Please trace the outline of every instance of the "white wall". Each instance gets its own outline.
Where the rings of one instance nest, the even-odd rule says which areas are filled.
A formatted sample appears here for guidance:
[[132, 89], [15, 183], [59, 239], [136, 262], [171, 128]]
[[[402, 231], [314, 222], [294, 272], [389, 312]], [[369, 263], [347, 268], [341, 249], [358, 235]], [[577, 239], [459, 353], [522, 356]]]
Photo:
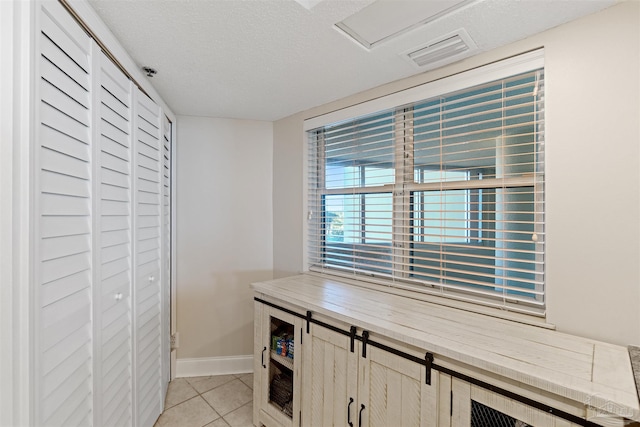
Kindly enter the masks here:
[[272, 123], [253, 121], [177, 116], [177, 178], [177, 329], [180, 335], [178, 354], [178, 376], [181, 370], [181, 360], [195, 358], [222, 358], [228, 356], [249, 355], [253, 354], [253, 302], [249, 284], [254, 281], [271, 279], [273, 275], [272, 187], [273, 131]]
[[300, 123], [303, 119], [297, 116], [292, 120], [281, 120], [274, 123], [273, 193], [274, 265], [274, 277], [278, 278], [303, 272], [302, 234], [303, 220], [302, 210], [303, 177], [303, 142], [304, 134]]
[[556, 325], [558, 330], [619, 344], [640, 344], [640, 85], [640, 2], [628, 1], [598, 13], [496, 50], [490, 51], [444, 68], [405, 79], [285, 118], [274, 124], [274, 269], [279, 276], [294, 274], [303, 269], [302, 253], [304, 212], [301, 188], [304, 138], [302, 128], [303, 120], [537, 48], [545, 47], [546, 111], [546, 275], [548, 310], [547, 321]]

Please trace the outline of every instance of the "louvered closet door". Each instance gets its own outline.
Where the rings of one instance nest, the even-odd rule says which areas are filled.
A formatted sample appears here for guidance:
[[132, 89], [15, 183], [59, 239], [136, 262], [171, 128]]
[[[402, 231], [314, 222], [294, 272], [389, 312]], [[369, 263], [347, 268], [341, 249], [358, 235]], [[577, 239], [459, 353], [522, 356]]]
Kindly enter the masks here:
[[170, 318], [170, 303], [171, 259], [171, 173], [172, 131], [172, 124], [163, 114], [162, 183], [163, 194], [162, 203], [163, 214], [162, 225], [162, 260], [163, 264], [162, 281], [163, 306], [162, 323], [162, 332], [163, 394], [166, 394], [166, 389], [170, 379], [170, 368], [169, 370], [171, 349], [170, 340], [171, 331]]
[[35, 202], [34, 225], [34, 381], [35, 425], [60, 426], [90, 425], [92, 421], [92, 334], [91, 311], [92, 286], [91, 147], [91, 92], [90, 58], [92, 42], [89, 38], [57, 2], [38, 3], [37, 17], [41, 31], [36, 45], [39, 50], [39, 80], [35, 82], [40, 104], [36, 108], [36, 137], [34, 157], [34, 192]]
[[152, 426], [161, 412], [163, 403], [162, 346], [162, 296], [161, 259], [162, 237], [162, 161], [163, 137], [160, 108], [141, 92], [137, 91], [136, 112], [136, 127], [134, 149], [135, 193], [134, 218], [134, 293], [135, 315], [135, 357], [136, 407], [137, 425], [141, 427]]
[[98, 131], [96, 138], [96, 210], [96, 266], [98, 270], [94, 290], [95, 340], [98, 344], [96, 348], [95, 424], [102, 426], [130, 426], [132, 422], [132, 333], [131, 294], [132, 272], [132, 189], [131, 168], [132, 150], [132, 82], [101, 52], [98, 59], [99, 76], [96, 86], [98, 114], [96, 120]]

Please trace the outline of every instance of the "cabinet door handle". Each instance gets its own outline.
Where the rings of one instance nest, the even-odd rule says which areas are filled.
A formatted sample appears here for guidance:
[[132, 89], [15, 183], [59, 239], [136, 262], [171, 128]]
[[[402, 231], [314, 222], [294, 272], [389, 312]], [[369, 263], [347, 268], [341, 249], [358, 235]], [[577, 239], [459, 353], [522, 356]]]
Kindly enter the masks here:
[[351, 418], [350, 407], [354, 400], [355, 399], [351, 398], [350, 397], [347, 411], [348, 417], [348, 425], [351, 427], [353, 427], [353, 422], [352, 424]]
[[264, 362], [264, 354], [267, 349], [266, 345], [263, 349], [262, 354], [262, 364], [263, 368], [267, 369], [266, 368], [266, 366]]
[[358, 427], [362, 427], [362, 413], [365, 408], [365, 405], [363, 404], [361, 404], [361, 407], [359, 413]]

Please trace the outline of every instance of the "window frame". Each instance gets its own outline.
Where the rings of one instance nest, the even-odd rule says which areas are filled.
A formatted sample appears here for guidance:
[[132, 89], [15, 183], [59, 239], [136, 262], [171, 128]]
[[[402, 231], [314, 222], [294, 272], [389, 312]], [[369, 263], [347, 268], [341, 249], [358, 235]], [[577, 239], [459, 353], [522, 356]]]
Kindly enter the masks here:
[[[380, 113], [384, 110], [381, 106], [385, 105], [394, 117], [395, 183], [368, 187], [364, 185], [352, 188], [333, 188], [319, 191], [322, 197], [329, 195], [362, 195], [376, 193], [391, 193], [393, 198], [392, 230], [393, 242], [391, 249], [392, 266], [408, 264], [402, 260], [409, 259], [413, 233], [405, 233], [409, 229], [415, 229], [412, 216], [413, 195], [417, 192], [452, 190], [470, 191], [468, 205], [475, 204], [481, 206], [480, 195], [484, 189], [529, 187], [543, 188], [545, 184], [536, 177], [514, 177], [444, 182], [419, 183], [414, 181], [413, 146], [412, 134], [407, 135], [404, 127], [396, 126], [396, 123], [409, 123], [414, 116], [411, 108], [395, 108], [389, 105], [403, 100], [405, 104], [418, 102], [437, 93], [443, 95], [452, 92], [544, 67], [544, 50], [535, 51], [437, 81], [429, 83], [305, 121], [305, 133], [321, 126], [351, 119], [359, 112]], [[359, 272], [364, 276], [358, 278], [420, 293], [435, 293], [429, 287], [438, 288], [432, 284], [416, 280], [422, 284], [403, 283], [402, 279], [411, 276], [409, 268], [395, 269], [392, 282], [374, 277], [367, 277], [367, 271]], [[495, 304], [492, 297], [485, 300], [474, 295], [468, 298], [462, 288], [457, 299], [527, 314], [544, 317], [546, 304], [533, 309], [509, 303]], [[468, 229], [475, 229], [478, 234], [469, 233], [464, 244], [481, 243], [483, 238], [482, 229], [482, 209], [470, 209], [477, 213], [477, 217], [469, 216], [467, 221], [478, 225]], [[305, 224], [304, 243], [304, 271], [315, 271], [307, 266], [309, 259], [308, 254], [309, 224]], [[317, 165], [324, 165], [324, 140], [322, 137], [316, 154]], [[305, 201], [308, 220], [314, 215], [308, 208], [309, 199], [306, 193]], [[325, 176], [318, 169], [318, 179], [324, 183]], [[347, 277], [354, 278], [353, 273], [346, 273]], [[306, 182], [305, 193], [310, 190]], [[471, 195], [474, 190], [478, 192], [476, 196]], [[330, 271], [339, 275], [343, 273]]]

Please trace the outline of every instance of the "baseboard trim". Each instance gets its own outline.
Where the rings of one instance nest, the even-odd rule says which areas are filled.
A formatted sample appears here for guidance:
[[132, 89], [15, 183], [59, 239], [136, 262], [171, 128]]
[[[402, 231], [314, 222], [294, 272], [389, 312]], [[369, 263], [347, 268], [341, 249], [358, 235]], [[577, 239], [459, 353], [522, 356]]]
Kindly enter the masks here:
[[241, 355], [239, 356], [211, 357], [209, 358], [193, 358], [177, 359], [176, 364], [176, 377], [184, 377], [205, 376], [220, 375], [249, 373], [253, 372], [253, 355]]

